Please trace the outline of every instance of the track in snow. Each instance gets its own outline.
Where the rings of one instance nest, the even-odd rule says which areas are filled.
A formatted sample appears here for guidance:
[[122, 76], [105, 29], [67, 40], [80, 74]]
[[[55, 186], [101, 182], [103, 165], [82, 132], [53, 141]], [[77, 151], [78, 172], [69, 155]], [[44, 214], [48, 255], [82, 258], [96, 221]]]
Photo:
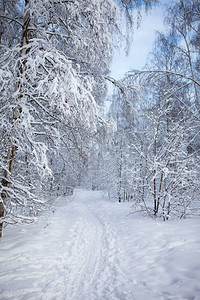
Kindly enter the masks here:
[[100, 209], [98, 198], [100, 193], [87, 192], [87, 196], [83, 193], [78, 193], [76, 196], [76, 202], [72, 203], [73, 208], [77, 213], [76, 221], [72, 227], [70, 236], [71, 244], [69, 250], [69, 255], [66, 260], [66, 264], [68, 271], [66, 290], [66, 295], [67, 299], [102, 299], [106, 300], [117, 299], [133, 299], [133, 296], [128, 292], [123, 290], [120, 275], [119, 260], [118, 256], [119, 252], [118, 238], [116, 228], [113, 228], [111, 223], [108, 223], [109, 218], [104, 208]]
[[[109, 220], [110, 208], [107, 212], [105, 208], [99, 205], [101, 194], [97, 192], [90, 192], [76, 191], [73, 201], [68, 205], [65, 198], [58, 198], [54, 215], [50, 216], [46, 224], [37, 232], [38, 226], [35, 225], [32, 235], [29, 237], [29, 227], [25, 227], [19, 235], [19, 238], [23, 239], [19, 245], [13, 236], [13, 243], [6, 242], [6, 236], [3, 242], [3, 250], [4, 256], [0, 260], [1, 265], [11, 264], [10, 273], [7, 272], [1, 276], [0, 299], [5, 300], [10, 299], [25, 300], [36, 299], [49, 300], [96, 300], [133, 299], [132, 294], [124, 288], [119, 265], [119, 249], [117, 231]], [[17, 283], [12, 286], [11, 282]], [[11, 257], [12, 261], [8, 262]], [[17, 249], [18, 246], [22, 248]]]
[[125, 218], [130, 211], [131, 203], [120, 203], [108, 201], [100, 192], [92, 192], [78, 190], [68, 204], [69, 199], [65, 197], [58, 198], [55, 204], [55, 213], [49, 215], [37, 224], [9, 227], [5, 229], [3, 238], [0, 242], [0, 300], [146, 300], [169, 300], [173, 299], [182, 300], [200, 300], [200, 254], [199, 219], [193, 220], [185, 220], [181, 222], [169, 222], [155, 221], [135, 215]]

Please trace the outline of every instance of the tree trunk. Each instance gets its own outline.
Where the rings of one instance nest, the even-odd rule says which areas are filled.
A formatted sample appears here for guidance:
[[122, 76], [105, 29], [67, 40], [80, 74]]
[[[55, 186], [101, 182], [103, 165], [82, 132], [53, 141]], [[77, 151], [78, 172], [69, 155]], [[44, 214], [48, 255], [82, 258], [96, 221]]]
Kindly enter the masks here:
[[[153, 179], [153, 189], [154, 205], [154, 216], [158, 215], [157, 214], [157, 188], [156, 175], [156, 171], [154, 168], [153, 174], [154, 178]], [[154, 146], [154, 163], [155, 165], [156, 156], [157, 148], [156, 139], [155, 137]]]
[[[9, 150], [8, 153], [7, 159], [8, 163], [8, 166], [7, 170], [4, 171], [4, 175], [2, 181], [2, 185], [5, 189], [6, 190], [2, 190], [1, 194], [0, 211], [0, 218], [4, 217], [6, 202], [7, 204], [7, 193], [6, 189], [9, 188], [10, 184], [10, 182], [9, 178], [13, 170], [13, 168], [17, 147], [13, 145], [11, 145]], [[0, 223], [0, 238], [2, 235], [2, 231], [3, 223]]]
[[[12, 173], [15, 159], [17, 151], [17, 147], [15, 144], [16, 140], [15, 129], [13, 132], [13, 136], [10, 136], [10, 144], [6, 160], [7, 160], [7, 168], [3, 173], [3, 178], [1, 182], [2, 186], [1, 198], [0, 205], [0, 218], [3, 218], [5, 214], [5, 209], [7, 202], [8, 195], [7, 190], [10, 186], [10, 177]], [[31, 0], [25, 0], [25, 10], [23, 28], [21, 41], [21, 45], [22, 47], [28, 44], [28, 40], [29, 32], [28, 28], [30, 23], [30, 16], [28, 7], [29, 5], [29, 1]], [[13, 115], [11, 121], [12, 125], [18, 119], [20, 115], [21, 109], [17, 103], [21, 97], [21, 93], [20, 91], [18, 98], [16, 100], [16, 106], [13, 110]], [[20, 89], [21, 92], [21, 87], [22, 83], [21, 84], [20, 79], [16, 85], [16, 90]], [[19, 74], [22, 75], [24, 71], [24, 63], [19, 69]], [[2, 237], [3, 223], [2, 221], [0, 224], [0, 237]], [[21, 52], [21, 56], [25, 55], [27, 50], [23, 48]]]
[[121, 141], [120, 147], [120, 151], [121, 151], [120, 155], [119, 166], [119, 175], [118, 190], [118, 202], [121, 202], [122, 200], [122, 190], [121, 192], [122, 186], [122, 144], [121, 146], [122, 142]]

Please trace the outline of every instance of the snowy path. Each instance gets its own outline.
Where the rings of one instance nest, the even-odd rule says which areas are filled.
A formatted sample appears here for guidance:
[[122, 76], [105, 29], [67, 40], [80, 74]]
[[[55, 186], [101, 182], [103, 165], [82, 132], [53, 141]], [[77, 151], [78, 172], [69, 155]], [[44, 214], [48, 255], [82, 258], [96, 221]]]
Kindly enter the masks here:
[[72, 202], [67, 204], [67, 198], [59, 198], [55, 205], [55, 213], [37, 224], [26, 226], [20, 226], [16, 228], [6, 228], [3, 238], [0, 243], [0, 300], [7, 300], [94, 300], [124, 300], [191, 299], [200, 299], [200, 255], [199, 220], [192, 220], [170, 223], [157, 222], [132, 215], [126, 219], [126, 215], [130, 212], [130, 204], [109, 202], [98, 192], [77, 191]]

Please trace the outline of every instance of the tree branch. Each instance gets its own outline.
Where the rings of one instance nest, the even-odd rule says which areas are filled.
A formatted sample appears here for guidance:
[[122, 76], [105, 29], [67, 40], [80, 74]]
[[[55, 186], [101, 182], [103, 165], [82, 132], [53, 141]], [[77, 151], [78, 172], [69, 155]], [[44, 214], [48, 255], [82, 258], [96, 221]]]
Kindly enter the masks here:
[[23, 27], [23, 24], [21, 23], [16, 19], [9, 17], [1, 15], [0, 14], [0, 18], [4, 18], [15, 22], [22, 27]]
[[129, 77], [131, 75], [139, 75], [146, 74], [150, 73], [148, 74], [153, 74], [154, 72], [154, 74], [158, 73], [166, 75], [174, 75], [191, 81], [195, 84], [199, 86], [200, 88], [200, 82], [196, 81], [194, 78], [186, 76], [186, 75], [175, 72], [164, 70], [143, 70], [141, 71], [135, 70], [128, 72], [128, 76], [126, 77]]

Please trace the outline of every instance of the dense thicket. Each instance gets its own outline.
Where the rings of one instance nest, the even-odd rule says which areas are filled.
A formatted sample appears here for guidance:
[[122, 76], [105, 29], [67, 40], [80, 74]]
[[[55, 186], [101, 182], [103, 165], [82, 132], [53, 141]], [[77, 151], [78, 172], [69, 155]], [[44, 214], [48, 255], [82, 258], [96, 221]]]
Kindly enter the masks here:
[[[112, 57], [113, 41], [113, 34], [120, 34], [118, 19], [120, 11], [126, 14], [128, 34], [133, 23], [133, 12], [135, 7], [140, 7], [144, 5], [148, 8], [158, 1], [90, 0], [1, 0], [0, 5], [0, 115], [1, 119], [0, 130], [1, 145], [0, 166], [0, 213], [1, 223], [33, 222], [34, 217], [49, 203], [45, 201], [53, 196], [67, 193], [70, 187], [85, 186], [95, 189], [107, 189], [111, 197], [116, 197], [120, 201], [132, 201], [134, 209], [147, 213], [152, 216], [163, 216], [164, 220], [177, 216], [182, 218], [190, 214], [199, 214], [200, 128], [200, 85], [199, 81], [200, 69], [200, 42], [199, 37], [200, 23], [200, 4], [198, 0], [179, 0], [167, 8], [166, 23], [168, 30], [166, 34], [158, 32], [154, 50], [145, 69], [141, 71], [131, 70], [121, 82], [107, 76]], [[109, 117], [103, 118], [101, 108], [106, 96], [106, 79], [114, 83], [116, 87], [109, 113]]]
[[83, 177], [88, 168], [91, 140], [96, 132], [103, 132], [104, 122], [98, 112], [106, 91], [104, 76], [107, 72], [112, 55], [113, 41], [113, 32], [119, 32], [118, 23], [119, 8], [128, 15], [128, 24], [131, 25], [132, 19], [131, 13], [133, 6], [140, 6], [145, 3], [146, 7], [157, 1], [128, 1], [120, 0], [115, 3], [111, 0], [1, 0], [0, 5], [0, 116], [1, 120], [0, 129], [1, 146], [0, 165], [1, 178], [0, 183], [0, 215], [1, 221], [12, 223], [23, 221], [32, 221], [44, 204], [43, 200], [45, 195], [65, 193], [68, 186], [77, 186], [83, 181]]
[[144, 71], [130, 71], [121, 83], [122, 93], [117, 90], [111, 106], [110, 114], [116, 122], [117, 129], [110, 143], [106, 145], [106, 150], [104, 154], [104, 176], [101, 184], [105, 184], [110, 191], [111, 196], [118, 197], [119, 201], [133, 201], [133, 211], [138, 210], [145, 212], [152, 216], [163, 216], [164, 220], [177, 216], [181, 218], [193, 214], [199, 215], [200, 205], [200, 121], [200, 102], [199, 98], [200, 86], [199, 78], [200, 74], [199, 64], [200, 46], [199, 36], [200, 20], [200, 2], [195, 0], [186, 1], [182, 0], [167, 8], [166, 25], [169, 33], [158, 33], [155, 43], [155, 48]]

